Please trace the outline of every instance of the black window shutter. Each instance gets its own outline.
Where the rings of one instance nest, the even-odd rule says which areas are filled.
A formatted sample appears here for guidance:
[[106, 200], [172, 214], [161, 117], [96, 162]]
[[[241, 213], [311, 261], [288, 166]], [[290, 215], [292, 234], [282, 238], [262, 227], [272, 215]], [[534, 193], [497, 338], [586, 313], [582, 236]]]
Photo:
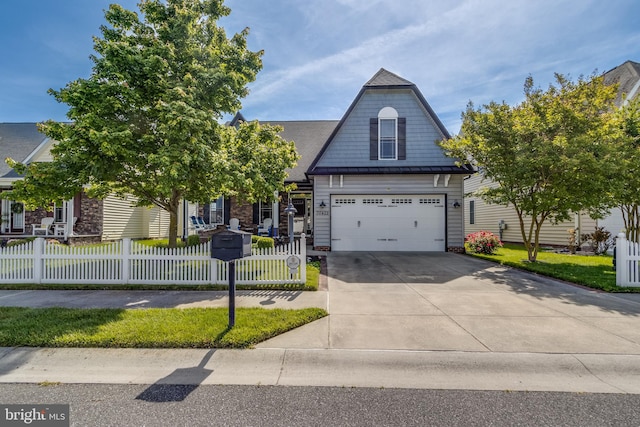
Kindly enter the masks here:
[[231, 217], [231, 198], [225, 198], [224, 201], [223, 207], [224, 211], [223, 216], [223, 220], [224, 224], [229, 224], [229, 221]]
[[252, 218], [253, 224], [260, 224], [259, 211], [259, 203], [254, 203], [253, 206], [253, 216]]
[[398, 160], [406, 160], [406, 118], [402, 117], [397, 119], [398, 127]]
[[209, 224], [211, 221], [210, 222], [211, 217], [210, 212], [210, 203], [207, 203], [203, 205], [203, 222], [204, 220], [205, 224]]
[[370, 160], [378, 160], [378, 118], [370, 118]]
[[74, 206], [74, 212], [73, 210], [74, 215], [78, 220], [81, 219], [82, 215], [82, 192], [80, 192], [75, 195], [73, 200]]

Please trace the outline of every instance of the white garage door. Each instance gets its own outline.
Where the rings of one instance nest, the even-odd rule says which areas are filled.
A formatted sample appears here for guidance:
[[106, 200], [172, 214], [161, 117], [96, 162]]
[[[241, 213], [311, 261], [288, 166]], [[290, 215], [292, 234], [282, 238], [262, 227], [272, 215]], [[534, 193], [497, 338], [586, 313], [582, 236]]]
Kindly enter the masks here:
[[331, 197], [331, 251], [445, 251], [445, 195], [341, 195]]

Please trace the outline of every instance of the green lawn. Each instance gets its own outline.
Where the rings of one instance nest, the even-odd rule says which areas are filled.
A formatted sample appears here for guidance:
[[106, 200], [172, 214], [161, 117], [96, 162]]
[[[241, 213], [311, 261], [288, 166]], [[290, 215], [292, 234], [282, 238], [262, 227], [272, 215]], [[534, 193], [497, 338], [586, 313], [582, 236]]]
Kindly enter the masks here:
[[120, 348], [247, 348], [267, 339], [328, 315], [325, 310], [318, 308], [294, 310], [251, 308], [237, 308], [235, 328], [228, 329], [228, 310], [219, 308], [164, 309], [84, 309], [1, 307], [0, 312], [0, 347], [24, 346], [37, 347], [97, 347]]
[[506, 244], [503, 248], [499, 248], [494, 255], [469, 254], [476, 257], [563, 280], [610, 292], [640, 292], [640, 288], [619, 287], [615, 285], [616, 279], [616, 274], [612, 267], [612, 257], [604, 255], [581, 255], [561, 254], [548, 251], [539, 252], [536, 263], [532, 263], [527, 260], [527, 252], [522, 245]]

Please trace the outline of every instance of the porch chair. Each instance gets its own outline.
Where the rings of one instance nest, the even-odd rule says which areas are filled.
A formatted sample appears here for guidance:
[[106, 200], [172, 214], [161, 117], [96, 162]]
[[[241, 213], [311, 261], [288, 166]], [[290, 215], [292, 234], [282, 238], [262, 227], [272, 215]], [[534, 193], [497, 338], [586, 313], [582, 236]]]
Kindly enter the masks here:
[[45, 236], [49, 235], [49, 232], [52, 226], [54, 221], [54, 217], [45, 217], [41, 219], [41, 223], [39, 224], [33, 224], [32, 227], [32, 235], [35, 236], [36, 232], [43, 231]]
[[205, 223], [203, 218], [201, 217], [196, 217], [197, 221], [200, 226], [205, 229], [209, 229], [214, 228], [214, 226], [209, 224], [207, 224]]
[[237, 218], [231, 218], [229, 221], [229, 229], [232, 230], [239, 230], [240, 228], [239, 219]]
[[[53, 233], [57, 236], [65, 236], [65, 237], [69, 234], [69, 230], [67, 230], [67, 223], [55, 223]], [[77, 217], [73, 217], [72, 227], [72, 231], [78, 219]]]
[[265, 218], [261, 227], [258, 227], [258, 235], [261, 236], [270, 236], [271, 234], [271, 228], [273, 224], [273, 222], [272, 218]]
[[195, 216], [190, 216], [190, 217], [192, 224], [196, 231], [204, 230], [204, 226], [199, 224], [199, 223]]

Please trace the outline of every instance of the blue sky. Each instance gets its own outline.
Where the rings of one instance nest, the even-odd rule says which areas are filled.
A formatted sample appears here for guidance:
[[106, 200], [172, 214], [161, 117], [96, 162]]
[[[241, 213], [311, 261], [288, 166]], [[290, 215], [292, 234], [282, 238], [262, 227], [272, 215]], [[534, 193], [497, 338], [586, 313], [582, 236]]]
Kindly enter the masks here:
[[[523, 99], [523, 82], [529, 74], [539, 86], [546, 87], [552, 80], [555, 71], [575, 78], [597, 71], [604, 72], [628, 60], [640, 62], [640, 3], [636, 0], [447, 0], [226, 0], [233, 13], [219, 22], [229, 35], [250, 26], [249, 47], [253, 50], [264, 49], [264, 66], [243, 102], [243, 115], [248, 119], [273, 120], [303, 120], [340, 119], [364, 83], [382, 67], [415, 83], [452, 134], [459, 131], [461, 113], [470, 99], [475, 105], [504, 100], [513, 105]], [[6, 2], [0, 15], [0, 122], [34, 122], [48, 119], [65, 120], [66, 106], [58, 104], [46, 91], [50, 88], [58, 89], [75, 79], [89, 77], [91, 70], [92, 36], [99, 35], [99, 26], [104, 23], [103, 11], [113, 0], [21, 0]], [[129, 9], [137, 9], [135, 0], [120, 0], [120, 4]]]

